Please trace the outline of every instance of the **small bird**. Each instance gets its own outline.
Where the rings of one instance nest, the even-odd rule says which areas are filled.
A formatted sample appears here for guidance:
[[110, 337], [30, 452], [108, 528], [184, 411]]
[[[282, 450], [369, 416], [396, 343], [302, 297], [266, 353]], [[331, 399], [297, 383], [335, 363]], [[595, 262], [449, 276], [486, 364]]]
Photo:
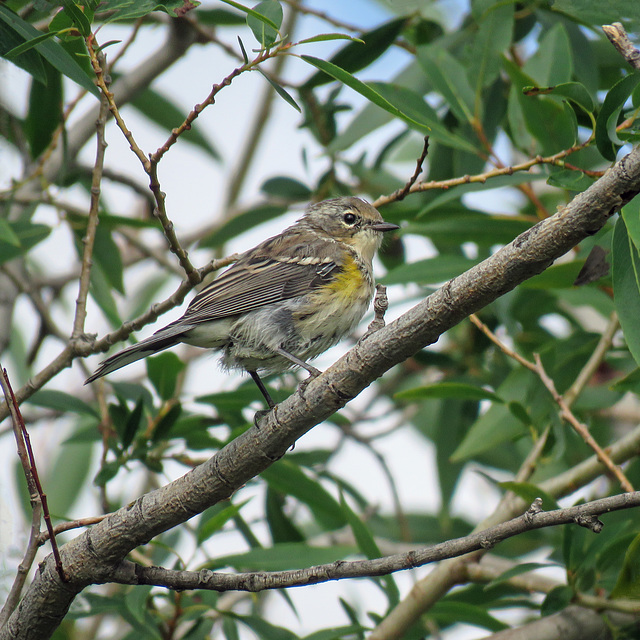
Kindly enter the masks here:
[[145, 339], [107, 358], [84, 384], [89, 383], [126, 365], [180, 343], [222, 351], [222, 366], [227, 369], [243, 369], [251, 375], [271, 409], [276, 406], [257, 372], [275, 373], [296, 367], [305, 368], [313, 378], [321, 373], [307, 362], [327, 350], [353, 331], [367, 310], [374, 292], [372, 261], [382, 242], [383, 233], [400, 227], [385, 221], [372, 205], [356, 197], [340, 197], [311, 205], [295, 224], [243, 254], [236, 262], [195, 296], [183, 316]]

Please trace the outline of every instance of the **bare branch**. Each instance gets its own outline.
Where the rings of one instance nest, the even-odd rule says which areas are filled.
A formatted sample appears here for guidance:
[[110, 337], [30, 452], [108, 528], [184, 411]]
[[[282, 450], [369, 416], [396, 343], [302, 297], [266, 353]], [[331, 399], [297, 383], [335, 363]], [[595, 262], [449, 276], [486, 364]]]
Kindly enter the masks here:
[[579, 421], [575, 416], [565, 401], [561, 394], [557, 392], [553, 381], [546, 372], [538, 354], [534, 354], [538, 376], [560, 408], [560, 414], [563, 419], [569, 423], [578, 434], [582, 437], [586, 444], [594, 450], [600, 461], [604, 464], [607, 469], [618, 481], [623, 489], [628, 492], [633, 491], [633, 487], [620, 468], [614, 464], [610, 457], [599, 445], [595, 440], [589, 431], [587, 425]]
[[239, 590], [255, 592], [265, 590], [307, 585], [348, 578], [374, 577], [414, 568], [448, 558], [456, 557], [478, 550], [492, 548], [501, 541], [528, 531], [564, 524], [577, 524], [591, 528], [597, 516], [617, 510], [640, 507], [640, 491], [629, 494], [623, 494], [564, 509], [546, 512], [536, 505], [519, 517], [465, 537], [444, 542], [427, 548], [370, 560], [341, 561], [300, 570], [235, 574], [219, 573], [204, 569], [197, 572], [168, 570], [160, 567], [145, 567], [124, 561], [110, 576], [112, 581], [124, 584], [153, 585], [179, 590], [190, 589], [204, 589], [220, 591]]
[[[71, 336], [71, 340], [76, 340], [83, 334], [86, 315], [86, 307], [90, 283], [93, 250], [99, 218], [99, 209], [102, 174], [104, 163], [104, 158], [107, 145], [105, 137], [105, 129], [109, 104], [106, 94], [102, 93], [99, 116], [96, 122], [97, 133], [96, 137], [97, 143], [96, 157], [92, 173], [90, 208], [85, 234], [82, 240], [84, 246], [81, 265], [81, 270], [78, 295], [76, 301], [76, 311]], [[101, 52], [95, 55], [95, 68], [100, 69], [104, 65], [105, 59]]]
[[617, 22], [610, 25], [603, 25], [602, 29], [612, 44], [634, 69], [640, 70], [640, 51], [633, 46], [626, 31], [621, 23]]

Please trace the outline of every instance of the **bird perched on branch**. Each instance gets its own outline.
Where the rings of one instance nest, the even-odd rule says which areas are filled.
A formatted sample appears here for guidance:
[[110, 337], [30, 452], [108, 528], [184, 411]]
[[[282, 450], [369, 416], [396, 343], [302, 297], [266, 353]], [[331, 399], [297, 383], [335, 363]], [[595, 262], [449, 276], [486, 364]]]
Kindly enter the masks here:
[[180, 343], [222, 351], [222, 364], [227, 369], [243, 369], [250, 374], [272, 409], [275, 405], [257, 372], [281, 372], [299, 365], [315, 377], [320, 372], [308, 363], [352, 332], [366, 312], [374, 292], [372, 260], [382, 241], [382, 233], [399, 228], [396, 224], [387, 223], [372, 205], [356, 197], [340, 197], [311, 205], [295, 224], [243, 254], [236, 262], [195, 296], [183, 316], [137, 344], [128, 347], [106, 359], [85, 383], [89, 383], [122, 367]]

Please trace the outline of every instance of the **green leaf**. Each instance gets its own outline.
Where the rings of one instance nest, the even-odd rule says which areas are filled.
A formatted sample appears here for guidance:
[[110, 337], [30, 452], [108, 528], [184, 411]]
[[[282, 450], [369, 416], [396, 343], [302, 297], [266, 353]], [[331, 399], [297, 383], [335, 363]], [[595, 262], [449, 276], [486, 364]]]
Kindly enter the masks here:
[[572, 53], [567, 32], [562, 22], [557, 22], [540, 37], [540, 43], [534, 55], [529, 58], [523, 68], [523, 72], [537, 80], [536, 84], [545, 85], [554, 85], [571, 81], [573, 66]]
[[373, 82], [368, 85], [380, 94], [387, 101], [404, 114], [404, 118], [410, 124], [417, 123], [422, 126], [421, 131], [428, 130], [430, 137], [449, 147], [474, 154], [478, 153], [478, 148], [467, 138], [450, 131], [442, 122], [434, 109], [418, 94], [414, 91], [394, 84], [378, 82]]
[[[368, 559], [375, 559], [383, 556], [376, 542], [370, 529], [357, 514], [353, 511], [344, 498], [342, 494], [340, 503], [350, 528], [354, 536], [359, 549]], [[393, 575], [380, 577], [380, 582], [389, 602], [389, 607], [395, 606], [399, 601], [400, 594]]]
[[21, 246], [20, 240], [12, 228], [9, 222], [4, 218], [0, 218], [0, 248], [3, 244], [8, 245], [19, 249]]
[[88, 475], [93, 457], [94, 443], [78, 443], [76, 444], [69, 444], [52, 453], [55, 457], [55, 461], [42, 481], [44, 490], [47, 495], [49, 508], [52, 515], [60, 517], [67, 516], [80, 495]]
[[554, 86], [544, 87], [526, 87], [522, 90], [529, 95], [536, 95], [540, 94], [551, 95], [555, 95], [563, 98], [567, 98], [581, 107], [588, 113], [592, 113], [595, 107], [590, 93], [583, 84], [576, 82], [565, 82]]
[[520, 286], [525, 289], [558, 289], [571, 288], [584, 264], [585, 260], [581, 259], [577, 259], [572, 261], [551, 266], [541, 273], [523, 282]]
[[249, 26], [262, 49], [268, 48], [281, 38], [279, 31], [282, 23], [283, 15], [283, 11], [280, 3], [276, 0], [265, 0], [253, 7], [254, 13], [247, 15], [247, 25]]
[[258, 66], [257, 70], [269, 83], [280, 97], [291, 106], [296, 110], [301, 113], [301, 109], [295, 100], [282, 86], [277, 83], [268, 75], [264, 73], [262, 69]]
[[93, 256], [95, 263], [102, 271], [108, 284], [120, 293], [124, 295], [125, 291], [124, 289], [123, 274], [124, 269], [120, 251], [112, 236], [110, 230], [100, 224], [96, 229]]
[[640, 395], [640, 369], [636, 368], [624, 377], [615, 381], [610, 388], [615, 391], [623, 393], [630, 391], [636, 395]]
[[[237, 504], [217, 505], [209, 510], [205, 511], [198, 527], [197, 536], [197, 542], [199, 546], [217, 532], [221, 530], [225, 523], [239, 515], [240, 511], [251, 499], [251, 497]], [[212, 513], [207, 512], [212, 511]]]
[[345, 519], [342, 509], [339, 504], [318, 481], [309, 477], [297, 466], [286, 460], [280, 460], [261, 473], [261, 477], [274, 489], [286, 495], [292, 496], [309, 507], [315, 516], [325, 528], [332, 530], [345, 525]]
[[48, 63], [44, 63], [44, 68], [47, 79], [46, 85], [37, 81], [32, 81], [29, 96], [29, 109], [25, 121], [25, 132], [28, 140], [32, 158], [37, 158], [49, 145], [58, 126], [62, 121], [63, 112], [63, 96], [62, 75]]
[[507, 244], [532, 226], [532, 221], [523, 217], [492, 215], [459, 207], [454, 204], [447, 206], [441, 206], [436, 210], [432, 210], [429, 216], [423, 218], [418, 222], [411, 222], [402, 228], [402, 235], [417, 234], [427, 236], [441, 249], [445, 247], [458, 247], [465, 242], [474, 242], [482, 246], [491, 247], [497, 244]]
[[623, 565], [614, 589], [609, 596], [614, 599], [619, 598], [640, 599], [640, 534], [635, 537], [629, 546], [625, 554]]
[[185, 365], [175, 353], [169, 352], [165, 352], [156, 356], [147, 358], [146, 361], [147, 374], [150, 381], [156, 390], [159, 396], [166, 401], [174, 397], [178, 376], [185, 370]]
[[124, 425], [121, 441], [124, 449], [128, 448], [133, 441], [138, 431], [142, 425], [143, 420], [143, 401], [141, 397], [136, 404], [133, 410], [129, 415]]
[[99, 7], [101, 13], [109, 13], [106, 22], [122, 20], [130, 21], [145, 16], [154, 11], [163, 11], [173, 18], [183, 16], [185, 12], [196, 8], [201, 4], [198, 0], [193, 0], [187, 3], [183, 0], [166, 0], [162, 1], [154, 0], [116, 0], [102, 0]]
[[336, 40], [347, 40], [361, 44], [365, 44], [365, 41], [360, 38], [355, 37], [347, 34], [339, 33], [326, 33], [324, 34], [320, 34], [301, 40], [296, 43], [298, 45], [307, 44], [315, 42], [331, 41]]
[[306, 538], [293, 521], [285, 512], [286, 502], [286, 496], [275, 490], [271, 487], [267, 486], [265, 502], [265, 513], [267, 522], [273, 543], [304, 542]]
[[[46, 238], [50, 234], [51, 230], [47, 225], [33, 223], [25, 219], [14, 222], [6, 222], [0, 223], [0, 264], [13, 259], [26, 253], [37, 244]], [[17, 238], [18, 244], [15, 243]]]
[[506, 491], [511, 491], [531, 505], [538, 497], [543, 500], [542, 508], [546, 511], [559, 509], [560, 507], [555, 499], [539, 487], [531, 483], [526, 482], [504, 481], [497, 484]]
[[[13, 62], [22, 54], [36, 47], [39, 43], [49, 39], [57, 35], [55, 32], [47, 32], [37, 37], [18, 45], [2, 54], [4, 58]], [[40, 80], [45, 84], [44, 80]]]
[[625, 0], [607, 0], [607, 2], [600, 2], [592, 0], [554, 0], [553, 10], [573, 16], [580, 24], [591, 24], [598, 27], [617, 21], [624, 23], [628, 31], [632, 32], [640, 30], [640, 7], [638, 3]]
[[246, 25], [246, 16], [237, 13], [226, 9], [207, 9], [199, 8], [195, 14], [198, 21], [198, 23], [209, 26], [235, 26]]
[[[346, 72], [351, 74], [368, 67], [383, 54], [395, 41], [406, 23], [406, 18], [393, 20], [361, 35], [361, 39], [356, 39], [345, 46], [332, 56], [329, 63], [333, 67], [337, 67]], [[334, 75], [319, 67], [321, 71], [314, 74], [302, 85], [301, 90], [309, 90], [330, 82]]]
[[394, 395], [394, 398], [404, 400], [410, 400], [430, 398], [453, 398], [475, 400], [490, 400], [494, 402], [503, 403], [503, 401], [497, 394], [474, 385], [464, 383], [450, 382], [443, 382], [439, 383], [418, 387], [399, 392]]
[[617, 82], [607, 94], [596, 120], [596, 143], [599, 151], [607, 160], [616, 161], [617, 145], [623, 144], [616, 132], [619, 117], [625, 103], [640, 81], [640, 73], [636, 72], [626, 76]]
[[[472, 458], [489, 450], [504, 442], [520, 437], [528, 432], [526, 426], [514, 418], [507, 404], [494, 404], [474, 422], [462, 441], [450, 457], [453, 462], [458, 462]], [[532, 378], [532, 374], [526, 370], [516, 369], [510, 373], [496, 391], [497, 395], [507, 402], [512, 400], [521, 401], [527, 397], [527, 390]]]
[[[48, 38], [35, 46], [39, 54], [61, 73], [75, 82], [98, 98], [100, 94], [95, 85], [76, 61], [60, 44]], [[43, 35], [32, 26], [0, 3], [0, 19], [23, 40], [28, 41]]]
[[65, 413], [71, 412], [81, 414], [89, 415], [96, 418], [100, 418], [99, 413], [91, 406], [79, 398], [75, 396], [62, 391], [50, 389], [40, 389], [29, 398], [27, 402], [36, 406], [42, 407]]
[[270, 220], [286, 212], [287, 208], [281, 205], [273, 205], [268, 204], [258, 206], [233, 217], [209, 235], [204, 237], [200, 242], [198, 246], [201, 248], [216, 248], [221, 246], [233, 238], [262, 223]]
[[97, 486], [104, 486], [112, 479], [116, 476], [123, 464], [119, 461], [110, 461], [103, 464], [93, 480], [93, 483]]
[[520, 564], [505, 571], [496, 578], [487, 583], [484, 587], [484, 590], [486, 590], [506, 582], [512, 578], [538, 569], [545, 569], [557, 566], [547, 563], [528, 562]]
[[428, 130], [426, 125], [416, 121], [412, 118], [401, 111], [370, 86], [359, 80], [343, 69], [329, 62], [307, 55], [302, 55], [301, 58], [307, 63], [320, 69], [332, 77], [353, 89], [368, 100], [386, 111], [425, 132]]
[[103, 271], [100, 269], [92, 269], [90, 279], [90, 294], [102, 311], [109, 322], [114, 328], [121, 325], [122, 321], [119, 314], [115, 300], [113, 297], [111, 287], [107, 281]]
[[429, 614], [438, 625], [446, 625], [466, 623], [496, 632], [508, 628], [508, 625], [491, 616], [484, 607], [470, 604], [467, 602], [459, 602], [452, 600], [441, 600], [432, 607]]
[[295, 179], [287, 177], [274, 177], [265, 181], [260, 188], [262, 192], [267, 195], [285, 199], [293, 202], [308, 201], [312, 195], [312, 191], [307, 186]]
[[300, 569], [306, 568], [313, 565], [329, 563], [342, 559], [354, 553], [355, 547], [334, 545], [329, 547], [312, 546], [306, 543], [284, 543], [268, 548], [259, 547], [240, 554], [232, 554], [220, 557], [209, 563], [209, 567], [216, 568], [226, 566], [230, 566], [240, 571], [274, 571]]
[[640, 199], [636, 198], [623, 207], [621, 213], [629, 237], [638, 252], [640, 249]]
[[439, 256], [403, 265], [391, 270], [387, 275], [380, 279], [381, 283], [386, 285], [411, 283], [428, 284], [436, 284], [444, 282], [459, 275], [477, 264], [478, 261], [455, 255], [442, 255]]
[[558, 586], [550, 591], [541, 605], [541, 613], [544, 617], [561, 611], [567, 607], [573, 599], [574, 593], [570, 586]]
[[357, 634], [361, 633], [364, 629], [361, 625], [354, 624], [354, 625], [339, 627], [335, 627], [327, 629], [323, 629], [305, 636], [300, 640], [343, 640], [346, 638], [355, 638]]
[[[475, 97], [474, 92], [467, 80], [466, 70], [461, 63], [442, 47], [434, 45], [419, 48], [417, 56], [425, 74], [435, 89], [444, 100], [448, 108], [452, 110], [459, 121], [472, 123], [475, 119]], [[477, 114], [479, 120], [482, 114]]]
[[[28, 44], [36, 38], [27, 41], [5, 22], [0, 14], [0, 56], [6, 57], [8, 53], [12, 53], [14, 57], [11, 62], [24, 70], [42, 83], [46, 83], [46, 77], [43, 65], [43, 59], [41, 55]], [[18, 55], [17, 52], [19, 47], [25, 47], [24, 52]], [[38, 38], [46, 39], [43, 35]]]
[[158, 422], [152, 434], [151, 439], [152, 443], [157, 443], [161, 441], [166, 440], [173, 427], [177, 422], [182, 412], [182, 407], [180, 403], [177, 403], [172, 406], [162, 417]]
[[90, 21], [85, 14], [82, 9], [71, 0], [62, 0], [65, 12], [67, 12], [76, 27], [83, 37], [88, 37], [91, 33], [91, 28]]
[[417, 219], [421, 219], [448, 202], [459, 199], [465, 194], [480, 191], [487, 191], [508, 186], [515, 186], [543, 179], [543, 176], [529, 173], [530, 172], [519, 172], [512, 175], [508, 175], [498, 176], [489, 180], [460, 185], [448, 189], [443, 193], [432, 199], [416, 216]]
[[220, 0], [223, 2], [241, 11], [254, 18], [259, 22], [261, 22], [271, 27], [278, 32], [280, 26], [274, 22], [268, 17], [264, 15], [253, 9], [247, 7], [233, 0]]
[[245, 615], [231, 614], [227, 612], [225, 615], [232, 615], [252, 630], [258, 638], [266, 640], [298, 640], [298, 636], [287, 629], [268, 622], [263, 617], [250, 615]]
[[[179, 107], [167, 97], [150, 88], [145, 88], [136, 94], [131, 101], [131, 105], [147, 118], [165, 130], [169, 132], [184, 121], [185, 115]], [[185, 131], [181, 136], [184, 141], [200, 148], [216, 161], [220, 161], [221, 157], [214, 145], [200, 132], [197, 123], [193, 123], [190, 129]]]
[[620, 217], [615, 225], [612, 242], [611, 263], [615, 305], [628, 348], [637, 364], [640, 364], [640, 324], [638, 320], [640, 316], [640, 254], [629, 238], [623, 217]]

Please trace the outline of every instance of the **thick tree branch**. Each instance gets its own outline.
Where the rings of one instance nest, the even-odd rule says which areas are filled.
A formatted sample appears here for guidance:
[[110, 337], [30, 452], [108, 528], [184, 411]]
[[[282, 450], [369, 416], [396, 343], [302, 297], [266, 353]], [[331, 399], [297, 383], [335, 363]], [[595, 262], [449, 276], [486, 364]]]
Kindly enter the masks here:
[[608, 614], [610, 619], [608, 620], [598, 613], [585, 608], [574, 605], [570, 605], [559, 613], [543, 617], [522, 627], [505, 630], [484, 638], [488, 640], [577, 640], [603, 638], [611, 638], [611, 624], [618, 626], [627, 626], [632, 625], [637, 631], [639, 626], [632, 616], [624, 614]]
[[334, 365], [307, 385], [303, 394], [294, 393], [261, 420], [259, 429], [252, 428], [230, 443], [205, 463], [173, 482], [147, 494], [107, 518], [63, 547], [60, 553], [71, 584], [62, 584], [50, 559], [45, 561], [8, 624], [0, 633], [0, 639], [47, 638], [64, 616], [75, 595], [90, 583], [108, 581], [114, 566], [120, 563], [131, 550], [231, 495], [240, 487], [286, 453], [295, 440], [339, 409], [390, 368], [437, 339], [445, 331], [527, 279], [540, 272], [586, 237], [597, 232], [613, 214], [640, 191], [640, 150], [635, 149], [561, 211], [531, 228], [485, 261], [451, 281], [396, 320], [360, 342]]

